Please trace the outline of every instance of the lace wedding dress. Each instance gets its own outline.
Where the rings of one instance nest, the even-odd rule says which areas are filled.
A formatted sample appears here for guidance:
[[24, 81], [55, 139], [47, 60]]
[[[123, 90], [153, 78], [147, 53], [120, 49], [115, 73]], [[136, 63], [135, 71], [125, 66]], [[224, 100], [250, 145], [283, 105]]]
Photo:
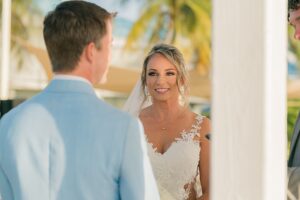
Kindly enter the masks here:
[[[196, 136], [200, 137], [199, 133], [201, 128], [201, 124], [203, 120], [203, 116], [197, 115], [195, 121], [190, 130], [184, 130], [180, 133], [181, 137], [175, 139], [175, 140], [167, 150], [167, 151], [162, 154], [158, 152], [156, 148], [149, 142], [146, 136], [145, 136], [148, 143], [148, 153], [156, 180], [160, 195], [161, 200], [184, 200], [188, 199], [191, 190], [195, 190], [198, 198], [202, 193], [200, 182], [200, 176], [198, 167], [200, 152], [200, 145], [198, 140], [194, 140]], [[150, 105], [150, 102], [144, 102], [141, 92], [141, 83], [138, 82], [132, 92], [124, 106], [123, 110], [137, 117], [138, 117], [140, 110]]]
[[156, 148], [152, 144], [148, 142], [148, 153], [151, 161], [152, 167], [156, 180], [160, 194], [162, 200], [183, 200], [188, 199], [191, 190], [195, 189], [197, 197], [201, 196], [201, 190], [199, 173], [198, 166], [200, 150], [200, 145], [198, 140], [194, 140], [195, 135], [196, 136], [200, 137], [199, 132], [203, 118], [203, 117], [199, 115], [196, 117], [196, 121], [189, 131], [182, 130], [181, 137], [176, 139], [167, 150], [167, 151], [162, 154], [157, 152]]

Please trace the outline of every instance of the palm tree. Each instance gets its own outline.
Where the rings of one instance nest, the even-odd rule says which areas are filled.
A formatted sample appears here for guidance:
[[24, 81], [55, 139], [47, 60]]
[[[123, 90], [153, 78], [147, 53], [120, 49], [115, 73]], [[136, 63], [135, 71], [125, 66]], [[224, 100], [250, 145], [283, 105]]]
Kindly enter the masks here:
[[[11, 9], [11, 47], [13, 51], [16, 55], [19, 55], [17, 59], [18, 59], [18, 65], [21, 66], [22, 62], [22, 56], [25, 52], [15, 39], [17, 37], [26, 40], [29, 38], [29, 33], [28, 31], [30, 27], [31, 29], [32, 24], [32, 20], [34, 16], [38, 15], [42, 15], [40, 11], [36, 8], [34, 2], [33, 4], [33, 0], [12, 0]], [[2, 16], [2, 1], [0, 4], [0, 20]]]
[[[29, 35], [26, 26], [31, 24], [30, 23], [30, 17], [31, 17], [35, 14], [41, 15], [41, 12], [36, 8], [34, 2], [33, 4], [33, 0], [12, 0], [11, 11], [11, 31], [12, 33], [21, 37], [24, 39], [27, 39]], [[2, 14], [2, 3], [0, 3], [0, 14]]]
[[130, 31], [124, 49], [134, 51], [142, 48], [147, 50], [156, 43], [163, 42], [175, 45], [182, 51], [187, 61], [193, 64], [199, 72], [203, 74], [207, 73], [210, 65], [211, 47], [211, 21], [210, 17], [211, 11], [211, 4], [210, 0], [147, 0], [147, 4], [140, 17], [133, 25]]

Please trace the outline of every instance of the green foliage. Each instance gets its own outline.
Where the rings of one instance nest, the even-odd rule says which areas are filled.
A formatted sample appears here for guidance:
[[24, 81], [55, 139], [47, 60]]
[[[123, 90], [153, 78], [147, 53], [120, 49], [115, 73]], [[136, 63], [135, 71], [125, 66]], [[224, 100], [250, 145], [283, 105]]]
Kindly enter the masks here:
[[134, 24], [127, 38], [125, 49], [132, 51], [140, 51], [141, 48], [147, 51], [155, 44], [161, 42], [172, 44], [179, 48], [188, 62], [192, 63], [198, 71], [204, 74], [208, 72], [210, 64], [211, 50], [211, 20], [210, 16], [211, 12], [211, 0], [153, 0], [152, 1], [148, 1], [146, 6], [138, 20]]
[[[23, 49], [15, 40], [16, 37], [19, 38], [26, 40], [29, 38], [29, 29], [32, 24], [32, 20], [34, 16], [38, 15], [40, 16], [42, 15], [40, 11], [38, 9], [33, 2], [33, 0], [12, 0], [11, 7], [11, 48], [18, 57], [14, 57], [15, 60], [17, 60], [19, 69], [23, 62], [23, 61], [22, 57], [24, 53]], [[2, 1], [0, 4], [0, 19], [2, 18]], [[2, 20], [0, 20], [0, 25], [2, 26]]]
[[[34, 5], [33, 0], [13, 0], [11, 6], [11, 31], [13, 34], [17, 34], [23, 38], [23, 39], [27, 39], [29, 35], [27, 30], [26, 27], [30, 21], [30, 19], [26, 20], [28, 21], [27, 24], [25, 20], [28, 16], [30, 18], [31, 15], [36, 14], [41, 14], [38, 10]], [[2, 2], [0, 5], [0, 19], [2, 16]]]
[[299, 62], [300, 58], [300, 43], [299, 41], [294, 39], [293, 36], [294, 38], [294, 33], [295, 31], [293, 27], [289, 25], [288, 26], [288, 49], [295, 54], [297, 58], [297, 62]]

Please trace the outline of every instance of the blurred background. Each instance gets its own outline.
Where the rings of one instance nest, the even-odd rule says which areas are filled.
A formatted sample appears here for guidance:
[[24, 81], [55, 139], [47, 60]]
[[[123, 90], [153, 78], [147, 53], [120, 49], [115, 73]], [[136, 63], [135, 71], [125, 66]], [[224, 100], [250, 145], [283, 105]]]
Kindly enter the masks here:
[[[208, 109], [210, 97], [210, 83], [209, 79], [211, 47], [210, 41], [211, 23], [210, 15], [211, 9], [211, 4], [210, 0], [169, 1], [169, 0], [160, 1], [140, 0], [93, 0], [93, 2], [102, 6], [108, 10], [119, 12], [114, 21], [112, 62], [107, 84], [96, 86], [96, 88], [104, 99], [108, 101], [116, 107], [121, 107], [139, 77], [144, 56], [154, 44], [161, 42], [170, 43], [175, 45], [183, 52], [191, 77], [191, 106], [199, 113], [204, 107]], [[51, 73], [49, 60], [46, 53], [42, 33], [42, 27], [43, 19], [47, 12], [52, 9], [61, 1], [57, 0], [13, 0], [11, 8], [11, 48], [10, 71], [10, 97], [13, 99], [27, 99], [41, 90], [51, 78]]]
[[[144, 57], [149, 50], [154, 44], [162, 42], [172, 44], [178, 47], [184, 55], [190, 76], [190, 106], [194, 112], [210, 117], [211, 99], [211, 42], [211, 13], [212, 9], [211, 0], [90, 0], [110, 11], [119, 12], [114, 21], [113, 38], [114, 36], [111, 64], [107, 84], [95, 86], [98, 96], [116, 107], [121, 108], [139, 77]], [[58, 4], [61, 0], [12, 0], [11, 9], [11, 40], [9, 74], [9, 101], [1, 99], [1, 116], [8, 109], [36, 94], [46, 86], [52, 76], [50, 63], [46, 52], [42, 34], [43, 20], [44, 16]], [[299, 74], [300, 42], [293, 39], [293, 31], [291, 27], [287, 27], [288, 31], [288, 54], [287, 61], [288, 65], [287, 90], [287, 138], [290, 139], [295, 121], [300, 108], [300, 79]], [[1, 1], [1, 13], [2, 11], [2, 0]]]

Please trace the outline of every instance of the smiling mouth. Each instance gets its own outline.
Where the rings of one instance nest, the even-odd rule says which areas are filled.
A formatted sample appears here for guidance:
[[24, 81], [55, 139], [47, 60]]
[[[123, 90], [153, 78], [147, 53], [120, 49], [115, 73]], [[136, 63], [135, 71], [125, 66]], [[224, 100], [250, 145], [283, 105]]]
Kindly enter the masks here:
[[156, 89], [155, 90], [155, 91], [162, 94], [167, 92], [169, 89], [167, 88], [158, 88]]

